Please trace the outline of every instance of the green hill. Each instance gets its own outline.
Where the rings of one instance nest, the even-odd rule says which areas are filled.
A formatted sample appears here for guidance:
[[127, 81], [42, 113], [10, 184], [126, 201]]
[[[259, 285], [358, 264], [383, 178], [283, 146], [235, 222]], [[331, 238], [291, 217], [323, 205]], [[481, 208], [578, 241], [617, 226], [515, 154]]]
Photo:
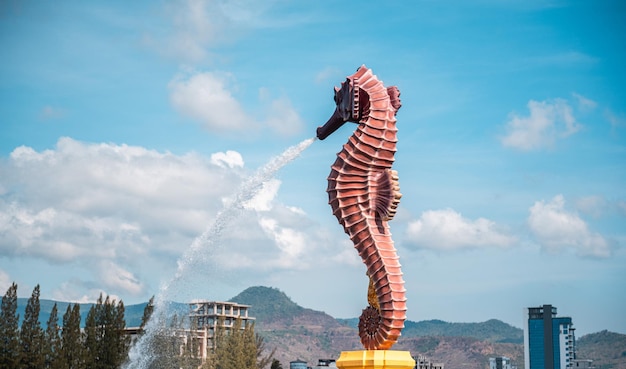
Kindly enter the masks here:
[[605, 330], [600, 332], [585, 335], [576, 340], [577, 350], [577, 358], [586, 359], [593, 359], [594, 365], [597, 369], [626, 369], [626, 335], [610, 332]]
[[259, 286], [248, 288], [228, 301], [251, 306], [249, 313], [259, 322], [266, 322], [287, 317], [292, 317], [301, 314], [305, 309], [294, 302], [283, 292], [275, 288]]
[[439, 320], [432, 320], [416, 322], [411, 321], [407, 321], [402, 335], [411, 336], [437, 336], [460, 337], [471, 337], [492, 342], [509, 343], [523, 343], [523, 330], [515, 327], [496, 319], [492, 319], [481, 323], [451, 323]]

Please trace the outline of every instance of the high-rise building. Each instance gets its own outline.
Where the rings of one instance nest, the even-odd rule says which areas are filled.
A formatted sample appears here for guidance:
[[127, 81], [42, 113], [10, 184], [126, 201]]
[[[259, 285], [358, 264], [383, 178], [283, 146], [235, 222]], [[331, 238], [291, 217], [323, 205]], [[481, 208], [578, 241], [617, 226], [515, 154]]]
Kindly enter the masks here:
[[524, 309], [524, 353], [525, 369], [570, 369], [575, 358], [575, 335], [571, 317], [557, 317], [557, 308], [550, 305], [544, 305], [540, 307], [533, 307]]

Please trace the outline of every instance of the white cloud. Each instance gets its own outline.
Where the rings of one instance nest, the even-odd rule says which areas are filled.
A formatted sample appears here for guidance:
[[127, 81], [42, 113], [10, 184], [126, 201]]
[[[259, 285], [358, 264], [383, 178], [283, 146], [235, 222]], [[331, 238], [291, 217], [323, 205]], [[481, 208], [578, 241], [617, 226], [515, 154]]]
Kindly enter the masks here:
[[262, 218], [258, 221], [262, 228], [275, 243], [280, 250], [279, 256], [273, 264], [279, 267], [286, 268], [292, 268], [298, 265], [306, 247], [306, 235], [295, 229], [287, 227], [281, 227], [278, 223], [276, 219], [268, 218]]
[[[6, 160], [0, 162], [0, 187], [6, 189], [0, 196], [0, 257], [7, 259], [19, 258], [26, 265], [31, 261], [47, 264], [51, 269], [63, 268], [64, 272], [56, 283], [52, 297], [68, 301], [94, 301], [103, 290], [109, 295], [142, 296], [162, 280], [175, 273], [177, 259], [211, 226], [222, 209], [222, 204], [244, 180], [243, 158], [233, 152], [219, 153], [211, 159], [192, 154], [179, 155], [126, 145], [85, 143], [62, 137], [54, 149], [37, 151], [29, 147], [17, 147]], [[334, 249], [335, 241], [299, 208], [284, 205], [276, 201], [281, 181], [270, 178], [255, 196], [229, 218], [218, 223], [223, 228], [214, 239], [201, 241], [190, 268], [206, 268], [209, 263], [217, 263], [221, 270], [235, 270], [241, 283], [253, 283], [273, 270], [299, 270], [310, 267], [312, 261], [339, 264], [345, 262], [334, 257], [341, 251]]]
[[171, 23], [166, 29], [158, 29], [144, 36], [144, 44], [156, 49], [162, 54], [186, 64], [194, 64], [205, 63], [215, 56], [209, 51], [214, 46], [234, 41], [241, 36], [255, 29], [270, 28], [285, 28], [312, 22], [319, 22], [319, 16], [308, 14], [303, 15], [292, 12], [286, 16], [283, 11], [276, 17], [269, 11], [277, 2], [271, 1], [238, 0], [234, 1], [193, 0], [175, 0], [166, 5], [165, 13], [167, 18]]
[[[89, 282], [83, 282], [77, 279], [73, 279], [62, 283], [56, 288], [52, 292], [51, 298], [58, 301], [62, 301], [74, 303], [95, 303], [100, 295], [106, 296], [107, 294], [103, 289], [93, 288]], [[116, 301], [121, 301], [117, 298], [116, 296]]]
[[132, 273], [121, 267], [111, 260], [104, 260], [99, 263], [98, 270], [99, 278], [106, 287], [116, 291], [121, 291], [127, 294], [137, 295], [141, 293], [144, 287], [143, 284]]
[[[241, 169], [215, 165], [208, 160], [193, 154], [178, 156], [126, 145], [82, 143], [68, 138], [60, 138], [55, 149], [38, 152], [28, 147], [17, 147], [6, 161], [0, 162], [0, 187], [7, 189], [0, 196], [0, 256], [42, 260], [52, 264], [81, 264], [93, 273], [80, 278], [95, 278], [97, 284], [111, 288], [113, 293], [119, 291], [136, 294], [146, 284], [126, 272], [146, 257], [174, 257], [190, 243], [190, 239], [201, 233], [220, 208], [220, 198], [231, 192], [241, 181]], [[106, 273], [107, 269], [116, 271], [114, 276]], [[117, 268], [102, 268], [106, 263]]]
[[269, 105], [269, 109], [268, 116], [265, 123], [267, 126], [275, 132], [283, 136], [292, 136], [302, 131], [304, 127], [304, 123], [292, 106], [290, 101], [285, 98], [279, 98], [272, 101]]
[[219, 152], [211, 154], [211, 163], [218, 166], [222, 167], [237, 168], [235, 167], [243, 168], [244, 164], [243, 158], [242, 158], [241, 154], [235, 151], [229, 150], [225, 152]]
[[170, 91], [170, 99], [173, 106], [182, 114], [200, 122], [204, 128], [210, 131], [225, 132], [229, 131], [240, 132], [257, 128], [258, 124], [244, 112], [242, 106], [232, 95], [227, 86], [227, 76], [220, 76], [215, 73], [205, 72], [187, 76], [179, 75], [172, 80], [169, 85]]
[[407, 242], [421, 248], [448, 250], [489, 247], [505, 247], [511, 245], [515, 239], [501, 231], [494, 222], [484, 218], [473, 220], [465, 218], [460, 214], [450, 208], [442, 210], [431, 210], [423, 212], [420, 218], [409, 223], [406, 236]]
[[11, 279], [8, 273], [7, 274], [4, 270], [0, 269], [0, 294], [4, 295], [5, 293], [11, 285], [13, 281]]
[[583, 256], [606, 257], [610, 256], [611, 250], [609, 242], [598, 233], [590, 231], [587, 224], [576, 213], [565, 211], [565, 201], [562, 195], [557, 195], [550, 202], [538, 201], [529, 209], [528, 225], [531, 231], [541, 245], [550, 252], [557, 252], [569, 249], [575, 250], [578, 254]]
[[597, 107], [597, 103], [596, 102], [581, 95], [576, 93], [571, 94], [573, 95], [576, 100], [578, 104], [578, 109], [581, 111], [587, 112], [593, 110]]
[[211, 132], [223, 133], [252, 134], [263, 128], [267, 128], [282, 136], [292, 136], [302, 131], [304, 124], [302, 120], [287, 98], [281, 97], [270, 101], [268, 90], [262, 87], [259, 91], [259, 98], [265, 108], [265, 121], [257, 120], [245, 112], [243, 107], [231, 92], [232, 77], [227, 74], [220, 74], [212, 72], [203, 72], [199, 73], [178, 74], [169, 84], [171, 104], [182, 114], [198, 122], [207, 130]]
[[540, 102], [532, 100], [528, 102], [528, 108], [531, 114], [525, 117], [512, 113], [509, 120], [506, 124], [506, 128], [507, 134], [501, 138], [501, 142], [504, 146], [527, 151], [534, 150], [547, 147], [551, 147], [557, 139], [561, 139], [569, 136], [580, 130], [582, 126], [577, 121], [573, 114], [572, 109], [566, 101], [562, 99], [557, 99], [550, 101], [544, 101]]
[[178, 0], [166, 4], [166, 16], [171, 22], [171, 27], [163, 30], [156, 30], [151, 34], [145, 35], [143, 40], [145, 44], [154, 48], [161, 53], [184, 63], [196, 64], [205, 62], [211, 57], [210, 48], [216, 45], [232, 39], [234, 35], [238, 34], [241, 28], [247, 28], [245, 23], [238, 23], [232, 12], [224, 6], [224, 2], [205, 0]]
[[606, 200], [600, 196], [587, 196], [576, 199], [575, 203], [578, 210], [585, 214], [589, 214], [595, 217], [599, 217], [601, 215], [605, 212], [608, 205]]
[[244, 206], [247, 209], [258, 211], [268, 211], [272, 209], [272, 204], [277, 194], [282, 182], [276, 179], [272, 179], [262, 184], [261, 190], [250, 200], [245, 203]]

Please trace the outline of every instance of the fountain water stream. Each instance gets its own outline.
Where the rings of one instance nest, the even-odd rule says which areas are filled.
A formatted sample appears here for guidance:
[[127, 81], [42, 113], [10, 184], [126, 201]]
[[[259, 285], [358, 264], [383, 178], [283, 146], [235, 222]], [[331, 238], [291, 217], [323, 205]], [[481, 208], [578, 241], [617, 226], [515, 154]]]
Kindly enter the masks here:
[[129, 359], [123, 368], [128, 369], [146, 369], [152, 361], [153, 356], [151, 343], [160, 328], [164, 326], [171, 292], [174, 288], [189, 272], [198, 259], [202, 257], [201, 253], [206, 253], [219, 239], [225, 226], [232, 222], [244, 208], [244, 204], [258, 194], [265, 183], [272, 179], [279, 170], [297, 157], [317, 139], [313, 137], [305, 140], [296, 145], [290, 147], [278, 156], [272, 159], [243, 182], [235, 195], [235, 199], [224, 207], [217, 215], [214, 221], [207, 230], [195, 239], [178, 261], [178, 267], [176, 273], [167, 283], [163, 284], [155, 298], [154, 311], [150, 320], [145, 328], [145, 332], [132, 347], [129, 353]]

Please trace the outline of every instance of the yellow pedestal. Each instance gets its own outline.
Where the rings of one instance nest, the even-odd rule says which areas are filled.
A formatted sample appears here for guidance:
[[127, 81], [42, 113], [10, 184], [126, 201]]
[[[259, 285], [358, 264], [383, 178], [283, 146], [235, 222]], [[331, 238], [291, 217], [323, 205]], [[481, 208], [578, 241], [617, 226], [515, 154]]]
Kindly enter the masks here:
[[409, 351], [379, 350], [363, 350], [361, 351], [346, 351], [342, 352], [336, 364], [339, 369], [414, 369], [416, 362], [411, 356]]

